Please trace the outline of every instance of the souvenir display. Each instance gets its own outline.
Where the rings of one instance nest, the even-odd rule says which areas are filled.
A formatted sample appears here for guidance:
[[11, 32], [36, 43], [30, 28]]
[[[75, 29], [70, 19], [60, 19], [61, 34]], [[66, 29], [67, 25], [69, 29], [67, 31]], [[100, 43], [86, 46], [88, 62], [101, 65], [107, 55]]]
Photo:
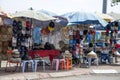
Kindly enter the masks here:
[[0, 28], [0, 44], [1, 42], [0, 47], [0, 53], [1, 51], [4, 55], [6, 53], [7, 49], [7, 47], [10, 45], [7, 43], [11, 42], [12, 38], [12, 26], [6, 25], [1, 25]]
[[31, 36], [30, 32], [31, 28], [30, 27], [30, 22], [28, 21], [26, 21], [26, 26], [24, 22], [23, 24], [23, 20], [22, 22], [20, 21], [18, 21], [14, 20], [13, 23], [13, 33], [12, 44], [12, 48], [15, 49], [17, 48], [20, 53], [21, 59], [23, 56], [21, 55], [26, 55], [27, 48], [26, 51], [23, 47], [29, 48], [30, 47], [29, 43], [28, 45], [25, 44], [30, 42], [28, 42], [28, 39], [31, 37], [30, 34]]

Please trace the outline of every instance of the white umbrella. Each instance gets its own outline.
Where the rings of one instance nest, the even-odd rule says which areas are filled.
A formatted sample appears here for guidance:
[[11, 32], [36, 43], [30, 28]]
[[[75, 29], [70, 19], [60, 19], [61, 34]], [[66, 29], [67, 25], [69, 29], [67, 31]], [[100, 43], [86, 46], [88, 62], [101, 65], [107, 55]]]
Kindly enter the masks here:
[[11, 18], [13, 17], [9, 15], [5, 10], [0, 7], [0, 16], [5, 17]]
[[41, 14], [41, 12], [47, 15], [51, 16], [55, 18], [57, 18], [54, 22], [58, 25], [60, 25], [64, 27], [66, 26], [68, 22], [67, 18], [57, 15], [57, 14], [50, 11], [44, 10], [38, 10], [38, 12], [40, 12]]
[[114, 21], [114, 18], [111, 16], [107, 14], [99, 13], [97, 12], [96, 14], [100, 17], [108, 22]]
[[17, 12], [13, 14], [10, 14], [14, 17], [12, 18], [19, 17], [23, 17], [32, 18], [37, 20], [44, 21], [55, 20], [56, 18], [49, 16], [41, 12], [41, 14], [39, 11], [39, 13], [33, 10], [26, 10], [28, 11], [23, 11]]
[[112, 12], [107, 14], [111, 16], [116, 20], [119, 20], [120, 18], [120, 13], [116, 13]]

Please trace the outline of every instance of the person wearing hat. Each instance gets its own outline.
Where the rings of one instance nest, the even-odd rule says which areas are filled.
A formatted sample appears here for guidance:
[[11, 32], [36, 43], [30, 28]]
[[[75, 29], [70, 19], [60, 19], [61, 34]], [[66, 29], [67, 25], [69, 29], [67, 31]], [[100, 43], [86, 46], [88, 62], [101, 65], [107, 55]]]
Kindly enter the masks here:
[[98, 59], [97, 55], [94, 51], [90, 51], [87, 55], [88, 65], [88, 67], [90, 67], [92, 62], [96, 62], [95, 63], [98, 67]]

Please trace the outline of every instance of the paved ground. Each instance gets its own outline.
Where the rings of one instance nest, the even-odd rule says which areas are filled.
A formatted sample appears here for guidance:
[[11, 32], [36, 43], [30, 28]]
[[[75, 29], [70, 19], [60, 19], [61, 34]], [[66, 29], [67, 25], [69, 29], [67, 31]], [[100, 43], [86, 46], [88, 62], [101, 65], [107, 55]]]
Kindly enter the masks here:
[[[41, 79], [42, 80], [120, 80], [120, 74], [107, 74], [101, 75], [103, 74], [99, 75], [101, 74], [97, 75], [86, 75], [72, 76], [67, 77], [53, 78]], [[108, 76], [109, 76], [109, 77], [108, 78]]]
[[120, 72], [120, 66], [119, 64], [115, 65], [116, 64], [112, 65], [102, 65], [96, 66], [94, 65], [93, 67], [93, 64], [90, 68], [86, 68], [74, 67], [70, 70], [60, 70], [58, 71], [52, 70], [48, 67], [47, 67], [45, 72], [43, 71], [41, 67], [39, 67], [37, 72], [33, 72], [30, 70], [24, 73], [20, 72], [22, 71], [10, 72], [5, 72], [4, 69], [6, 62], [7, 61], [2, 61], [2, 68], [0, 70], [0, 80], [27, 80], [40, 79], [55, 78], [61, 77], [72, 76], [86, 75], [91, 74], [102, 74], [100, 73], [105, 74], [111, 74], [109, 73], [119, 74]]

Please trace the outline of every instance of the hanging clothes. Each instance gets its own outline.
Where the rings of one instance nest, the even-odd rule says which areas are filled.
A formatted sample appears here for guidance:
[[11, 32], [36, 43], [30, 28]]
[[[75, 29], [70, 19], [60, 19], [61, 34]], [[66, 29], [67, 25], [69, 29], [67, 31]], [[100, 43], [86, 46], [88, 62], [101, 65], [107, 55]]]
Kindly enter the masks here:
[[41, 38], [40, 31], [40, 27], [34, 27], [33, 31], [33, 35], [32, 35], [34, 43], [39, 44], [41, 44]]
[[91, 34], [88, 34], [87, 39], [88, 43], [90, 43], [92, 39], [92, 38]]
[[100, 40], [101, 36], [100, 32], [96, 32], [95, 38], [96, 42], [98, 40]]
[[118, 26], [118, 31], [120, 31], [120, 26]]

